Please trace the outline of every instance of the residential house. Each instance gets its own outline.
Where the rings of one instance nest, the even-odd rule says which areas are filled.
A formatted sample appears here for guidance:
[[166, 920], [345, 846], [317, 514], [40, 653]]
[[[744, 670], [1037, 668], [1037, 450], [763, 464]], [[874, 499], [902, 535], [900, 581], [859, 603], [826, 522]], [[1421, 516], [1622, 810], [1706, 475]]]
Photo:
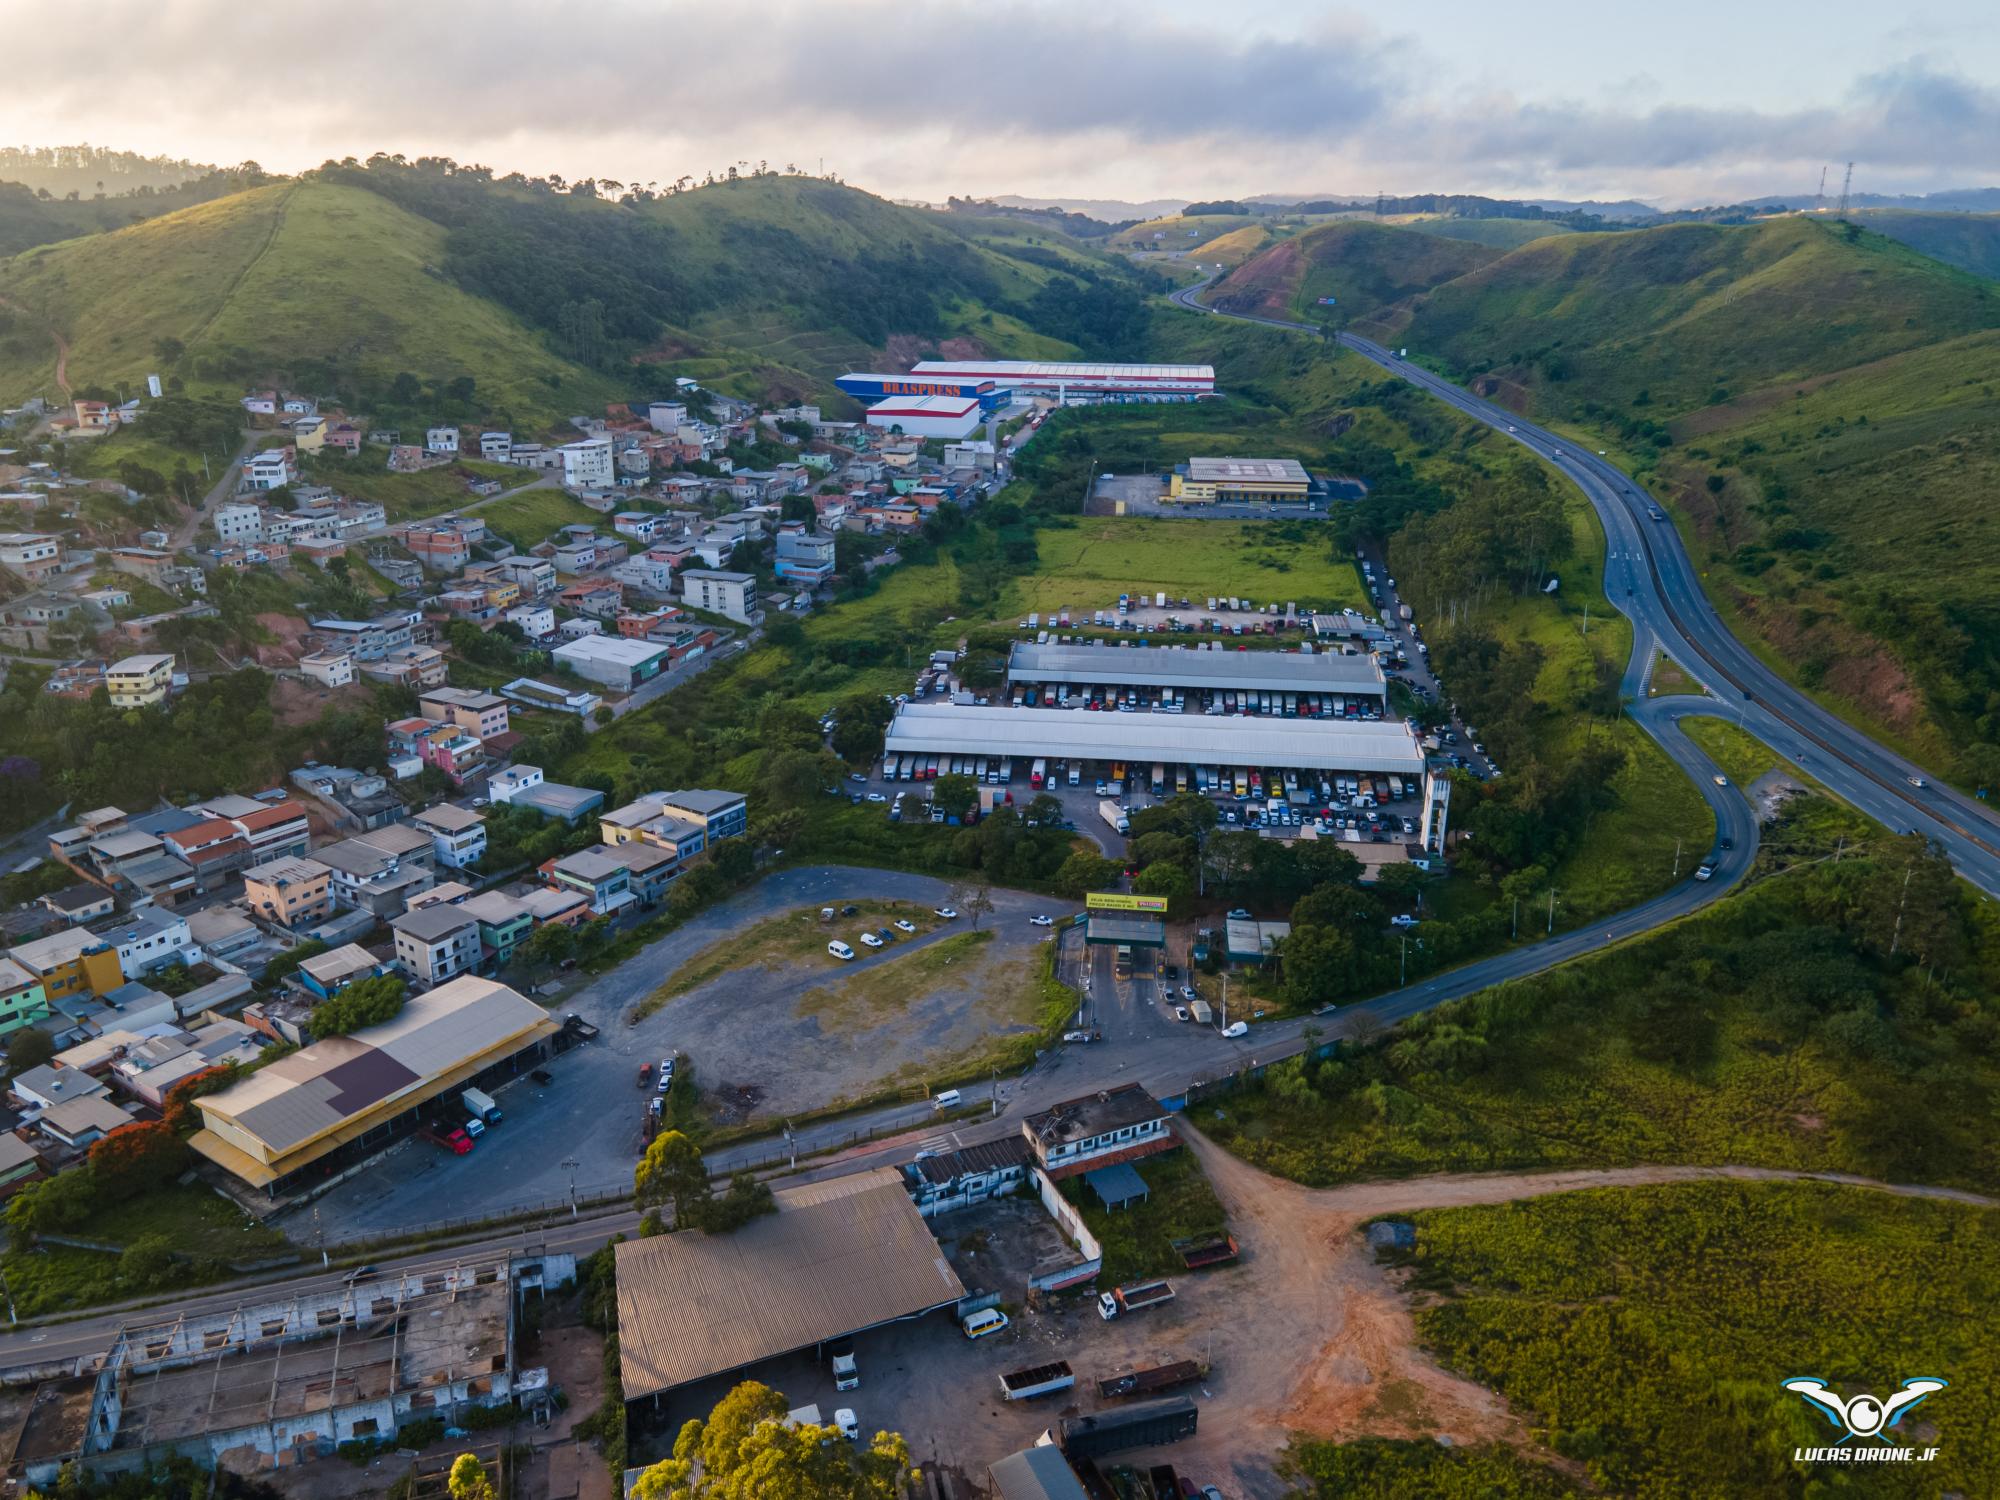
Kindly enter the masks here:
[[328, 999], [358, 980], [382, 976], [395, 966], [379, 958], [357, 944], [349, 943], [301, 961], [297, 971], [300, 984], [318, 999]]
[[563, 445], [557, 450], [561, 456], [562, 482], [567, 490], [614, 484], [615, 478], [612, 444], [610, 438], [591, 438]]
[[80, 433], [98, 435], [110, 432], [120, 424], [117, 410], [108, 403], [89, 400], [78, 400], [73, 402], [73, 418], [76, 430]]
[[592, 914], [599, 916], [611, 915], [631, 905], [638, 899], [630, 889], [630, 871], [612, 852], [599, 849], [587, 849], [553, 860], [543, 867], [543, 872], [553, 884], [567, 887], [589, 897]]
[[312, 414], [296, 420], [292, 425], [295, 446], [300, 453], [317, 454], [324, 448], [328, 425], [325, 418]]
[[558, 587], [557, 573], [553, 562], [540, 558], [524, 556], [504, 559], [500, 564], [503, 575], [521, 587], [524, 596], [539, 598], [555, 593]]
[[419, 695], [419, 710], [434, 720], [454, 724], [482, 740], [494, 739], [509, 732], [510, 716], [507, 702], [494, 693], [453, 687], [434, 687]]
[[334, 908], [332, 872], [328, 866], [312, 858], [282, 857], [249, 868], [244, 875], [244, 901], [249, 910], [290, 931], [312, 926], [331, 916]]
[[278, 410], [278, 392], [273, 391], [253, 392], [239, 399], [240, 404], [246, 412], [252, 415], [275, 415]]
[[623, 561], [610, 570], [610, 576], [622, 584], [643, 592], [659, 596], [668, 596], [673, 592], [674, 565], [649, 552]]
[[299, 665], [302, 673], [306, 678], [329, 688], [339, 688], [351, 684], [354, 679], [354, 658], [350, 652], [343, 650], [314, 651], [301, 658]]
[[65, 919], [67, 925], [88, 922], [111, 915], [115, 908], [115, 899], [111, 891], [94, 884], [80, 884], [39, 896], [36, 904]]
[[119, 1128], [133, 1123], [133, 1118], [102, 1095], [61, 1102], [46, 1111], [36, 1122], [37, 1127], [47, 1136], [63, 1147], [80, 1152]]
[[566, 541], [555, 549], [553, 559], [558, 574], [574, 575], [593, 571], [598, 565], [599, 546], [596, 537], [582, 537]]
[[211, 961], [231, 961], [260, 944], [264, 939], [262, 929], [234, 905], [218, 905], [188, 912], [187, 917], [191, 940], [205, 958]]
[[615, 850], [642, 843], [669, 852], [678, 863], [685, 863], [703, 851], [708, 843], [706, 820], [695, 814], [667, 805], [665, 793], [653, 793], [600, 816], [600, 836], [605, 846]]
[[284, 799], [263, 803], [247, 811], [232, 809], [226, 813], [218, 813], [213, 800], [205, 806], [206, 810], [230, 818], [250, 843], [253, 864], [281, 857], [303, 856], [310, 845], [310, 824], [303, 805]]
[[60, 536], [40, 533], [0, 533], [0, 567], [30, 581], [38, 581], [54, 574], [61, 569], [63, 551]]
[[1012, 1193], [1025, 1184], [1030, 1156], [1026, 1144], [1017, 1134], [955, 1150], [924, 1155], [902, 1167], [906, 1185], [921, 1215], [928, 1217]]
[[662, 523], [662, 518], [652, 513], [624, 511], [613, 516], [613, 527], [615, 531], [642, 544], [651, 544]]
[[7, 1095], [22, 1109], [47, 1110], [75, 1100], [92, 1098], [107, 1099], [109, 1089], [102, 1080], [82, 1069], [52, 1064], [41, 1064], [15, 1075], [7, 1084]]
[[34, 1147], [12, 1132], [0, 1133], [0, 1201], [10, 1197], [24, 1187], [43, 1178], [40, 1159]]
[[391, 533], [427, 570], [439, 573], [453, 573], [464, 567], [471, 557], [470, 543], [459, 528], [425, 523], [413, 523], [408, 525], [392, 528]]
[[835, 564], [835, 538], [810, 532], [794, 524], [781, 528], [776, 538], [774, 569], [778, 577], [813, 586], [824, 584], [833, 575]]
[[175, 658], [172, 654], [128, 657], [112, 664], [107, 670], [106, 684], [113, 706], [124, 708], [151, 706], [164, 702], [172, 688]]
[[537, 603], [516, 605], [507, 609], [503, 618], [518, 627], [530, 642], [538, 642], [555, 633], [556, 619], [552, 606]]
[[411, 982], [430, 988], [460, 974], [474, 972], [481, 966], [482, 954], [478, 921], [458, 906], [436, 905], [404, 913], [391, 919], [397, 966]]
[[432, 454], [419, 445], [398, 443], [391, 446], [386, 467], [392, 473], [414, 473], [441, 466], [452, 461], [450, 454]]
[[118, 954], [122, 976], [127, 980], [145, 977], [159, 970], [184, 961], [183, 955], [193, 944], [187, 920], [173, 912], [151, 908], [135, 913], [113, 926], [101, 929], [98, 936]]
[[616, 451], [615, 464], [621, 483], [642, 485], [651, 471], [653, 460], [652, 450], [646, 446], [635, 443]]
[[600, 621], [614, 620], [623, 603], [623, 588], [619, 583], [605, 579], [594, 579], [569, 585], [557, 595], [557, 603], [576, 614]]
[[360, 450], [363, 436], [360, 429], [348, 422], [336, 422], [326, 429], [324, 443], [325, 448], [333, 450], [347, 456], [357, 456]]
[[446, 803], [415, 814], [410, 819], [412, 826], [427, 831], [432, 836], [435, 856], [439, 865], [461, 870], [474, 865], [484, 856], [487, 842], [483, 816], [478, 813]]
[[369, 913], [384, 921], [405, 909], [410, 896], [430, 888], [436, 881], [430, 864], [433, 854], [430, 836], [404, 829], [422, 840], [423, 856], [419, 861], [372, 842], [402, 825], [393, 825], [316, 849], [314, 857], [330, 869], [333, 897], [340, 906]]
[[605, 633], [603, 623], [595, 619], [574, 618], [561, 621], [557, 628], [558, 637], [564, 641], [572, 641]]
[[686, 861], [675, 850], [649, 843], [631, 842], [620, 847], [609, 856], [625, 867], [628, 875], [628, 889], [643, 904], [651, 908], [663, 899], [669, 887], [687, 868]]
[[476, 922], [480, 944], [488, 967], [502, 966], [508, 962], [516, 945], [526, 937], [536, 924], [531, 910], [519, 900], [496, 890], [469, 897], [456, 909]]
[[672, 606], [662, 606], [644, 612], [622, 611], [615, 620], [617, 635], [631, 639], [658, 639], [663, 632], [670, 632], [675, 622], [682, 618], [682, 611]]
[[748, 624], [759, 622], [762, 617], [755, 577], [747, 573], [703, 570], [689, 570], [680, 575], [684, 602], [689, 606]]
[[590, 715], [602, 702], [599, 696], [584, 690], [564, 687], [522, 677], [503, 685], [500, 690], [503, 696], [525, 707], [550, 711], [571, 713], [581, 717]]
[[50, 1014], [48, 996], [40, 978], [10, 958], [0, 957], [0, 1036], [44, 1018]]
[[445, 681], [448, 665], [443, 653], [433, 646], [413, 645], [385, 653], [380, 661], [364, 664], [361, 668], [363, 675], [375, 680], [387, 681], [418, 689], [439, 685]]
[[443, 425], [426, 428], [425, 451], [433, 455], [457, 455], [460, 450], [460, 431], [454, 426]]
[[511, 432], [497, 431], [485, 431], [479, 437], [481, 459], [498, 463], [510, 463], [513, 451], [513, 440]]
[[242, 462], [242, 485], [248, 489], [266, 492], [289, 486], [299, 479], [296, 448], [291, 444], [262, 450], [247, 456]]
[[1165, 1107], [1138, 1084], [1128, 1084], [1059, 1104], [1024, 1118], [1021, 1129], [1036, 1163], [1048, 1177], [1058, 1180], [1178, 1148]]
[[412, 643], [412, 625], [407, 615], [387, 614], [366, 622], [332, 619], [318, 619], [310, 622], [322, 645], [345, 649], [360, 663], [379, 661], [391, 652], [409, 647]]
[[188, 866], [196, 875], [198, 888], [204, 891], [216, 888], [252, 862], [253, 852], [249, 840], [232, 820], [208, 817], [186, 827], [168, 831], [161, 836], [166, 853]]

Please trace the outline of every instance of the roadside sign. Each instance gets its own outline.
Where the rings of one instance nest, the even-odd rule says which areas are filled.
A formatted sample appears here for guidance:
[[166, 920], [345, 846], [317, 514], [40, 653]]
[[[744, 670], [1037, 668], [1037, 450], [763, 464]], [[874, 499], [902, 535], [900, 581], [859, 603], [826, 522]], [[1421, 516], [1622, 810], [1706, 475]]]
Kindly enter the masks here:
[[1169, 902], [1165, 897], [1108, 892], [1088, 893], [1086, 900], [1086, 910], [1123, 911], [1165, 915]]

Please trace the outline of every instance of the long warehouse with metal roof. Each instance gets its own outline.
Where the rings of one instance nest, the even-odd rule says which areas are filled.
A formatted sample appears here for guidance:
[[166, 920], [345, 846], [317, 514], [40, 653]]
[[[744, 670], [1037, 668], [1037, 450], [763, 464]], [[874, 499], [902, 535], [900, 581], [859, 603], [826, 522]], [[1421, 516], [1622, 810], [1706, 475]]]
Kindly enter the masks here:
[[1400, 721], [1332, 722], [1294, 718], [1161, 714], [1093, 714], [1064, 709], [913, 703], [902, 706], [886, 731], [885, 754], [1078, 759], [1088, 762], [1273, 768], [1422, 777], [1426, 759], [1412, 732]]
[[1012, 646], [1007, 672], [1014, 686], [1172, 688], [1179, 694], [1237, 691], [1369, 698], [1379, 708], [1386, 692], [1383, 673], [1372, 657], [1326, 652], [1212, 650], [1179, 646], [1044, 645], [1024, 642]]

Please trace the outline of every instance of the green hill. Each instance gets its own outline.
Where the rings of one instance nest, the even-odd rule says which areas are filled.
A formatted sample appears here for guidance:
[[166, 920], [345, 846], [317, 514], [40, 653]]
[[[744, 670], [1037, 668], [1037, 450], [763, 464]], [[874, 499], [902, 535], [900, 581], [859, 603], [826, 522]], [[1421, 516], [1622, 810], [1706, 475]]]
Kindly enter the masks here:
[[1868, 210], [1854, 216], [1866, 228], [1896, 240], [1938, 261], [1989, 279], [2000, 279], [2000, 214], [1984, 214], [1890, 210]]
[[1208, 299], [1221, 310], [1269, 316], [1320, 317], [1317, 298], [1333, 295], [1343, 316], [1361, 313], [1433, 288], [1493, 261], [1501, 253], [1483, 245], [1387, 227], [1364, 219], [1331, 222], [1266, 248], [1227, 275]]
[[365, 394], [407, 371], [429, 382], [471, 376], [486, 408], [545, 421], [616, 393], [615, 383], [554, 354], [517, 318], [439, 275], [445, 231], [371, 194], [319, 181], [255, 189], [122, 230], [42, 247], [0, 264], [0, 295], [25, 313], [0, 343], [0, 390], [51, 389], [56, 355], [40, 325], [50, 325], [68, 341], [68, 380], [76, 386], [136, 387], [147, 373], [162, 370], [161, 339], [176, 339], [187, 350], [175, 367], [193, 390], [234, 397], [250, 384], [275, 381]]
[[1653, 408], [1673, 415], [1764, 384], [1831, 373], [1923, 343], [2000, 323], [2000, 296], [1979, 281], [1886, 239], [1797, 218], [1735, 227], [1690, 223], [1625, 233], [1568, 235], [1537, 240], [1374, 320], [1374, 329], [1463, 371], [1518, 385], [1537, 408], [1560, 414], [1587, 400], [1627, 407], [1643, 395]]
[[1397, 221], [1400, 227], [1445, 238], [1464, 240], [1503, 250], [1510, 250], [1538, 239], [1577, 232], [1570, 226], [1554, 220], [1531, 219], [1434, 217], [1414, 217]]

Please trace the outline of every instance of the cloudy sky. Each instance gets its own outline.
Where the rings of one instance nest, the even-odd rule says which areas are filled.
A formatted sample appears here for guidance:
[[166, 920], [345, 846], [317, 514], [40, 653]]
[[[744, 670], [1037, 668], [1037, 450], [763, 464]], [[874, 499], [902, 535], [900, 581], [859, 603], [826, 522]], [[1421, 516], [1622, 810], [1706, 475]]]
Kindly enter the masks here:
[[92, 0], [87, 24], [49, 11], [7, 22], [0, 141], [21, 144], [89, 143], [285, 170], [379, 150], [448, 155], [505, 170], [663, 182], [756, 159], [826, 168], [879, 193], [936, 199], [963, 192], [1142, 198], [1285, 192], [1451, 191], [1709, 203], [1751, 193], [1811, 193], [1823, 164], [1856, 160], [1856, 189], [1885, 192], [2000, 184], [2000, 33], [1990, 0], [1916, 0], [1903, 7], [1797, 0], [1434, 0], [1417, 7], [1225, 0], [732, 0], [355, 0], [327, 10], [213, 0]]

